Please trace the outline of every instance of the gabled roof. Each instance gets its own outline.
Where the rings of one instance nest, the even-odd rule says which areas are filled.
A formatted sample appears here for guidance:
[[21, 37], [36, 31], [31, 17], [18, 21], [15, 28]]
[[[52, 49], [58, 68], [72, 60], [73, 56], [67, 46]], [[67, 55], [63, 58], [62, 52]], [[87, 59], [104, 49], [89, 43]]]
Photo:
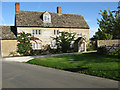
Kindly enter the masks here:
[[15, 25], [18, 26], [31, 26], [46, 27], [52, 27], [67, 28], [78, 28], [89, 29], [89, 27], [84, 18], [82, 15], [69, 14], [65, 14], [59, 15], [57, 13], [53, 13], [49, 12], [51, 16], [51, 23], [43, 23], [43, 16], [44, 12], [40, 12], [28, 11], [19, 11], [21, 12], [17, 12], [15, 18], [16, 22], [15, 20]]
[[15, 27], [13, 26], [0, 26], [0, 33], [1, 33], [0, 37], [1, 35], [0, 40], [2, 39], [3, 40], [16, 40], [17, 39], [16, 35], [17, 37], [17, 31]]

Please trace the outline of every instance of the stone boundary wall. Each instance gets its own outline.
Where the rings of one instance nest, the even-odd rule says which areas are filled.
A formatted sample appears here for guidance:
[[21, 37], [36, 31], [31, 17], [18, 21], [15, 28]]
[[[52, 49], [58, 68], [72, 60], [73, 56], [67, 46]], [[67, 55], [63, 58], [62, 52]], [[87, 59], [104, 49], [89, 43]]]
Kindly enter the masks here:
[[16, 52], [17, 48], [17, 40], [1, 40], [1, 55], [2, 57], [9, 56], [10, 56], [10, 53], [15, 52]]
[[115, 45], [116, 46], [120, 45], [120, 39], [116, 40], [97, 40], [97, 47], [107, 46], [111, 46]]

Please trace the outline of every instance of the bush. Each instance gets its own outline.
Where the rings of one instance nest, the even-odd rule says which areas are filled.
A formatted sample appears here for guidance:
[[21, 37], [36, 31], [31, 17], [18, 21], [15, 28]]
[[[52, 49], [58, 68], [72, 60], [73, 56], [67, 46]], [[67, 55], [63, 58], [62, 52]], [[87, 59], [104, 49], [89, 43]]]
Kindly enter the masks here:
[[40, 50], [31, 50], [30, 55], [41, 55], [42, 51]]
[[50, 49], [50, 51], [48, 51], [52, 54], [55, 54], [60, 53], [58, 49]]
[[20, 33], [18, 33], [19, 36], [17, 38], [17, 42], [18, 42], [17, 46], [18, 46], [17, 52], [22, 55], [30, 55], [30, 51], [32, 50], [32, 45], [30, 41], [31, 35], [32, 34], [28, 33], [27, 34], [24, 32]]
[[87, 47], [87, 51], [92, 51], [95, 50], [91, 47]]
[[63, 32], [59, 32], [59, 36], [53, 37], [53, 40], [55, 40], [57, 47], [57, 49], [59, 49], [64, 53], [68, 52], [70, 48], [70, 46], [72, 42], [73, 40], [74, 42], [75, 36], [77, 34], [73, 33]]
[[91, 51], [96, 50], [96, 42], [95, 41], [91, 41], [91, 39], [87, 46], [87, 51]]
[[107, 51], [106, 47], [101, 47], [97, 48], [97, 53], [104, 55], [108, 54], [107, 53]]

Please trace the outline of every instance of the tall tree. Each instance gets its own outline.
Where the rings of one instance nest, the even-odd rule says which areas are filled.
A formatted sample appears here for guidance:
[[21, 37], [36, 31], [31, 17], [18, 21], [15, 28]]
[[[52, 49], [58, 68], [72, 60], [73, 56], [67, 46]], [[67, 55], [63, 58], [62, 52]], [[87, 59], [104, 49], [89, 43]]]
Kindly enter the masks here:
[[95, 34], [92, 39], [95, 40], [107, 40], [116, 39], [120, 39], [120, 17], [118, 17], [118, 13], [116, 12], [114, 16], [113, 14], [108, 8], [108, 13], [107, 10], [104, 10], [104, 12], [101, 11], [101, 9], [99, 14], [103, 17], [99, 20], [100, 19], [97, 19], [99, 26], [98, 30]]

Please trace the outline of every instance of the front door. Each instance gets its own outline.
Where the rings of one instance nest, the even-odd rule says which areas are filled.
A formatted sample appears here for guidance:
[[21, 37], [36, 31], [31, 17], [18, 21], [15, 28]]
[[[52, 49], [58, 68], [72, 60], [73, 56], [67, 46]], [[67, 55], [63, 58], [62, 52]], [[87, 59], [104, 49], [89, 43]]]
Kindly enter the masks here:
[[80, 46], [81, 46], [80, 49], [81, 47], [80, 51], [83, 52], [85, 51], [85, 43], [83, 41]]

